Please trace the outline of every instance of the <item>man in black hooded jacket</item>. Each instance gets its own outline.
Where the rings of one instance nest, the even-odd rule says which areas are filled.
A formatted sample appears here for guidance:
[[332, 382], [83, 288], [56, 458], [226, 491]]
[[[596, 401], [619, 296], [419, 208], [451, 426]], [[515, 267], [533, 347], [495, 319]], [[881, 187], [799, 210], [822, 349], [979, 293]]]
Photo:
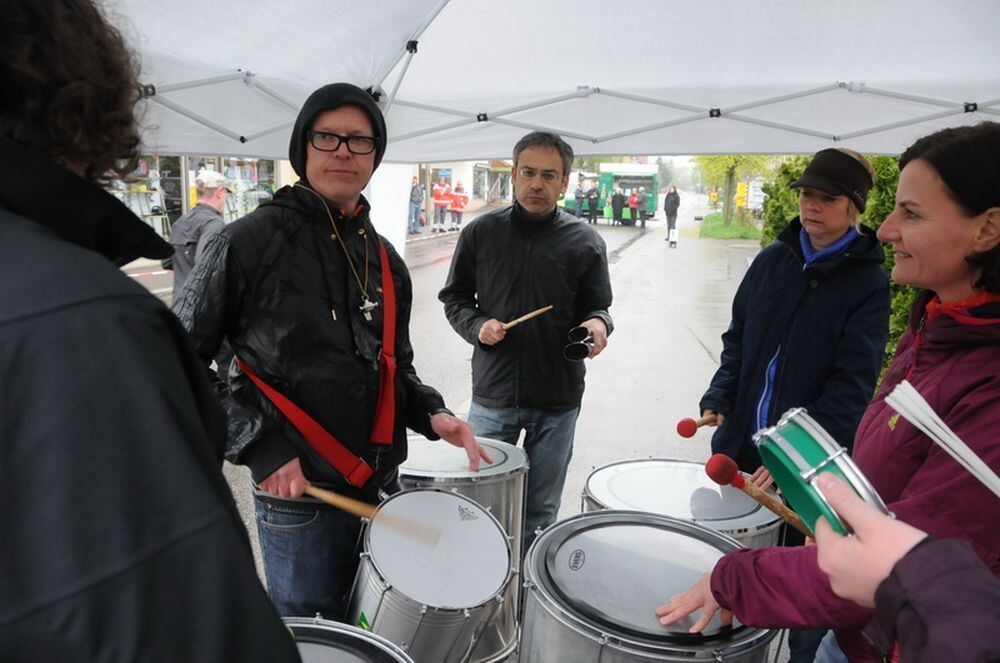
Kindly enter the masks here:
[[[412, 288], [407, 268], [392, 246], [376, 233], [362, 192], [385, 151], [386, 123], [372, 95], [354, 85], [339, 83], [321, 87], [308, 98], [296, 119], [290, 143], [290, 162], [301, 180], [278, 191], [272, 201], [222, 230], [209, 244], [175, 309], [207, 366], [225, 338], [238, 357], [226, 380], [217, 385], [230, 420], [227, 459], [250, 467], [254, 481], [257, 518], [269, 594], [282, 615], [323, 615], [334, 620], [342, 618], [358, 562], [359, 519], [302, 495], [307, 484], [316, 483], [374, 504], [383, 490], [392, 491], [399, 463], [406, 457], [406, 428], [466, 448], [473, 470], [484, 455], [467, 424], [451, 415], [437, 391], [421, 382], [415, 371], [408, 333]], [[335, 442], [308, 432], [308, 421], [321, 427]], [[286, 397], [299, 412], [277, 405]]]

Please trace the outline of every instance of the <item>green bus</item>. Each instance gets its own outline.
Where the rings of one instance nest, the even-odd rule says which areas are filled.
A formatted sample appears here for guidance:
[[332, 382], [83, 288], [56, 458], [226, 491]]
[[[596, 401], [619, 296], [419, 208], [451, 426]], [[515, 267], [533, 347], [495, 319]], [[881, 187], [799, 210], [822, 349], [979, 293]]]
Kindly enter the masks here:
[[[574, 213], [576, 208], [575, 191], [578, 185], [585, 191], [590, 188], [591, 183], [596, 182], [600, 195], [600, 215], [607, 219], [613, 218], [610, 200], [615, 189], [620, 188], [627, 198], [630, 192], [643, 188], [647, 199], [646, 212], [647, 218], [651, 217], [658, 207], [658, 166], [654, 164], [628, 163], [600, 163], [600, 173], [593, 173], [574, 171], [570, 174], [569, 184], [562, 205], [567, 212]], [[622, 213], [623, 222], [627, 225], [634, 225], [631, 210], [626, 203]], [[587, 213], [587, 201], [583, 202], [583, 214]]]

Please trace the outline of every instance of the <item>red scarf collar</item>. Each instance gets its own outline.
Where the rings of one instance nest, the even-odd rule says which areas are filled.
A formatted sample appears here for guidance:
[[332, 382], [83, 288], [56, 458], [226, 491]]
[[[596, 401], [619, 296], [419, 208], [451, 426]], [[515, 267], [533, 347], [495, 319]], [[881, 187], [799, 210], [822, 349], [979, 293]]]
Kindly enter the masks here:
[[942, 315], [949, 317], [962, 324], [979, 325], [986, 325], [999, 323], [1000, 319], [992, 318], [979, 318], [968, 314], [974, 308], [991, 303], [1000, 302], [1000, 294], [982, 292], [964, 300], [944, 302], [936, 295], [926, 304], [925, 311], [929, 322]]

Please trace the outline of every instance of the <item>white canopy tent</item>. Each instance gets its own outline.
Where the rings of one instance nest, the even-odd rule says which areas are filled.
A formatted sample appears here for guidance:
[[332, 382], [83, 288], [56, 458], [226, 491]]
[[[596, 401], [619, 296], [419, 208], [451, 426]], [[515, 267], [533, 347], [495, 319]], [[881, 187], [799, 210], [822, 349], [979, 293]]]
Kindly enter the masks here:
[[386, 161], [404, 163], [508, 157], [516, 138], [535, 128], [551, 129], [567, 138], [579, 154], [806, 153], [837, 144], [872, 153], [897, 153], [918, 136], [944, 126], [1000, 118], [1000, 4], [992, 0], [760, 0], [756, 3], [719, 0], [509, 0], [500, 3], [483, 0], [290, 0], [284, 3], [102, 0], [142, 58], [146, 99], [146, 148], [165, 153], [196, 154], [210, 153], [285, 158], [289, 131], [299, 105], [314, 88], [339, 79], [382, 89], [390, 136]]

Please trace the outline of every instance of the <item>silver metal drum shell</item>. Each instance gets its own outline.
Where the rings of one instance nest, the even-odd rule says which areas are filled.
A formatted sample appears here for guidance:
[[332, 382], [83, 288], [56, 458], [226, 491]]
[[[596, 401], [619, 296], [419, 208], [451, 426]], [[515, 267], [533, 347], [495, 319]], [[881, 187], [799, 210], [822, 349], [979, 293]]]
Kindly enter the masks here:
[[[503, 595], [503, 603], [496, 616], [486, 627], [470, 659], [476, 663], [489, 663], [505, 660], [518, 645], [517, 610], [520, 602], [521, 586], [521, 545], [525, 504], [526, 475], [528, 468], [526, 460], [524, 464], [502, 473], [485, 473], [474, 478], [466, 476], [436, 476], [426, 469], [410, 474], [405, 465], [400, 467], [399, 482], [404, 489], [431, 488], [449, 491], [466, 496], [487, 509], [500, 523], [507, 535], [511, 545], [512, 579]], [[480, 439], [488, 447], [507, 443]], [[411, 438], [410, 445], [423, 443], [422, 437], [416, 441]], [[515, 447], [517, 453], [524, 453]]]
[[457, 663], [467, 661], [473, 639], [500, 606], [498, 596], [484, 604], [468, 610], [438, 609], [417, 603], [387, 585], [377, 572], [368, 554], [364, 554], [362, 558], [352, 594], [348, 613], [350, 621], [356, 623], [364, 613], [373, 632], [399, 646], [417, 661], [440, 661], [444, 663]]
[[[655, 643], [647, 640], [626, 638], [609, 633], [569, 609], [554, 596], [540, 579], [548, 542], [562, 529], [584, 526], [595, 520], [604, 520], [608, 522], [664, 524], [682, 531], [701, 532], [702, 536], [728, 540], [725, 536], [698, 524], [665, 516], [634, 511], [606, 511], [585, 513], [554, 524], [537, 537], [526, 555], [523, 574], [525, 589], [519, 657], [519, 663], [544, 663], [555, 660], [571, 660], [575, 663], [629, 663], [639, 661], [670, 661], [694, 663], [723, 661], [727, 663], [766, 663], [769, 643], [778, 632], [755, 629], [752, 635], [723, 649], [717, 649], [709, 645], [686, 645], [674, 643]], [[730, 541], [729, 546], [736, 548], [735, 541]]]

